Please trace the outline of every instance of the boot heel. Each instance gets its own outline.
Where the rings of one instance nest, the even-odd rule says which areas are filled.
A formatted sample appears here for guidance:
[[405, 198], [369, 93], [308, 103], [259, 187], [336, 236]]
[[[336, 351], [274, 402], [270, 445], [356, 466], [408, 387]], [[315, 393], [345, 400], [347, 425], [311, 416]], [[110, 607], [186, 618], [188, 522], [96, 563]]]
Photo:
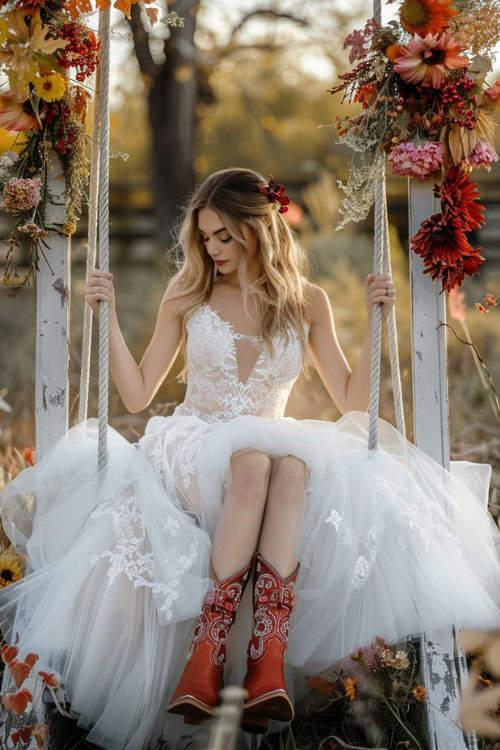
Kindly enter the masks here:
[[207, 715], [206, 717], [197, 716], [193, 714], [184, 714], [184, 723], [186, 724], [199, 725], [206, 720], [211, 717]]
[[241, 722], [241, 729], [246, 732], [254, 734], [262, 734], [266, 732], [269, 725], [269, 719], [265, 717], [247, 715], [246, 716], [244, 712]]

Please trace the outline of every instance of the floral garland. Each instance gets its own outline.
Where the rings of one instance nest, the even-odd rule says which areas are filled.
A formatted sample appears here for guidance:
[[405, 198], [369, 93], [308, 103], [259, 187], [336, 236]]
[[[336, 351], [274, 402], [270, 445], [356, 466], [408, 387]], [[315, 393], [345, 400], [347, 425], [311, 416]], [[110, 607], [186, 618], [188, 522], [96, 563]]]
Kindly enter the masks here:
[[[0, 70], [6, 73], [10, 89], [0, 94], [0, 126], [19, 135], [11, 149], [0, 157], [0, 208], [15, 215], [18, 223], [5, 242], [8, 246], [5, 271], [1, 281], [12, 289], [8, 296], [15, 296], [35, 278], [40, 252], [51, 266], [42, 246], [51, 251], [46, 241], [52, 230], [63, 236], [71, 236], [76, 230], [89, 177], [85, 120], [90, 97], [89, 86], [83, 84], [94, 72], [99, 61], [100, 43], [81, 15], [95, 12], [89, 0], [0, 0]], [[47, 204], [55, 201], [48, 187], [49, 157], [53, 149], [59, 155], [65, 179], [65, 214], [63, 222], [48, 226], [46, 222]], [[30, 269], [21, 279], [13, 256], [15, 248], [20, 246], [18, 233], [29, 236]], [[172, 11], [160, 20], [170, 26], [183, 26], [185, 20]], [[113, 6], [121, 9], [129, 18], [131, 4], [139, 0], [116, 0]], [[158, 19], [157, 9], [146, 8], [149, 18], [153, 25]], [[104, 9], [110, 6], [110, 0], [96, 0], [97, 7]], [[70, 69], [75, 69], [75, 78], [70, 77]]]
[[475, 200], [480, 196], [468, 176], [474, 168], [491, 169], [491, 163], [498, 160], [493, 141], [495, 123], [490, 116], [500, 102], [500, 80], [487, 87], [485, 77], [492, 68], [493, 48], [500, 39], [500, 5], [498, 0], [451, 0], [403, 0], [399, 10], [400, 23], [394, 20], [381, 27], [374, 18], [368, 20], [363, 30], [356, 30], [345, 38], [344, 48], [351, 47], [349, 61], [356, 64], [353, 70], [339, 76], [341, 84], [329, 90], [332, 94], [343, 91], [343, 99], [361, 103], [363, 111], [358, 117], [334, 118], [338, 139], [361, 154], [361, 165], [352, 165], [347, 183], [337, 182], [346, 194], [340, 210], [345, 217], [335, 229], [340, 229], [350, 220], [358, 221], [365, 218], [374, 202], [376, 182], [382, 177], [386, 154], [394, 174], [424, 181], [432, 175], [442, 183], [434, 182], [434, 194], [441, 199], [441, 211], [422, 223], [420, 230], [410, 240], [412, 250], [424, 259], [424, 273], [442, 281], [442, 292], [461, 285], [465, 275], [479, 274], [478, 267], [485, 259], [468, 242], [466, 233], [484, 224], [484, 207]]

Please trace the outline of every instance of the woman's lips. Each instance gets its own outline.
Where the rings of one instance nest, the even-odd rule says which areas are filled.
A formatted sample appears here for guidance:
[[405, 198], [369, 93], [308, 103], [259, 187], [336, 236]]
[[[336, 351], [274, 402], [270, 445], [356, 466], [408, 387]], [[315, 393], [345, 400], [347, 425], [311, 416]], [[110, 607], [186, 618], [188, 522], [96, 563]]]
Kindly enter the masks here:
[[221, 265], [225, 263], [226, 262], [228, 261], [226, 260], [222, 260], [224, 261], [216, 261], [214, 262], [218, 265]]

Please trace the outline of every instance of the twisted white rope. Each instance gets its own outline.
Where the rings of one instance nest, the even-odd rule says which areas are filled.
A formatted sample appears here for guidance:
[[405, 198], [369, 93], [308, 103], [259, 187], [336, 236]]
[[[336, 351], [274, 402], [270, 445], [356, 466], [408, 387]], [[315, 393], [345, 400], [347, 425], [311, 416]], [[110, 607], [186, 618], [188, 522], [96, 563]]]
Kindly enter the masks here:
[[[390, 311], [387, 317], [387, 324], [389, 336], [391, 370], [395, 412], [397, 429], [404, 437], [406, 435], [400, 371], [396, 323], [395, 306], [393, 306]], [[384, 179], [384, 192], [383, 201], [385, 218], [384, 223], [384, 242], [383, 265], [383, 272], [392, 274], [388, 218], [386, 188], [386, 184]]]
[[[105, 10], [100, 10], [99, 15], [100, 63], [101, 68], [99, 110], [99, 211], [99, 270], [108, 271], [109, 266], [109, 104], [110, 48], [110, 7]], [[100, 299], [99, 304], [99, 391], [98, 416], [99, 420], [98, 433], [98, 471], [107, 465], [108, 382], [109, 353], [108, 348], [108, 302]]]
[[[368, 446], [369, 450], [377, 449], [377, 423], [379, 408], [380, 369], [382, 326], [382, 303], [377, 303], [373, 308], [372, 350], [370, 388], [369, 423], [369, 437]], [[382, 274], [383, 264], [384, 227], [385, 220], [384, 201], [384, 192], [385, 170], [382, 177], [376, 184], [375, 210], [374, 275]]]
[[[99, 166], [99, 149], [93, 140], [91, 153], [88, 224], [88, 246], [86, 272], [86, 281], [88, 281], [90, 272], [95, 266], [97, 239], [97, 213]], [[91, 352], [91, 340], [93, 312], [89, 304], [84, 304], [84, 316], [80, 381], [79, 408], [78, 422], [86, 420], [88, 411], [88, 397], [90, 374]], [[93, 139], [97, 138], [99, 118], [100, 98], [101, 98], [100, 85], [101, 69], [98, 63], [95, 75], [94, 115], [93, 122]]]
[[[369, 450], [377, 449], [377, 424], [379, 407], [381, 343], [382, 335], [382, 303], [377, 303], [373, 309], [372, 352], [370, 387], [369, 422], [369, 435], [368, 446]], [[391, 270], [387, 207], [385, 183], [385, 162], [382, 175], [376, 186], [375, 205], [374, 214], [375, 218], [374, 245], [374, 276]], [[404, 415], [402, 399], [395, 315], [394, 306], [387, 317], [387, 321], [390, 341], [391, 369], [397, 427], [400, 432], [405, 435]], [[373, 16], [380, 25], [382, 20], [381, 0], [373, 0]]]

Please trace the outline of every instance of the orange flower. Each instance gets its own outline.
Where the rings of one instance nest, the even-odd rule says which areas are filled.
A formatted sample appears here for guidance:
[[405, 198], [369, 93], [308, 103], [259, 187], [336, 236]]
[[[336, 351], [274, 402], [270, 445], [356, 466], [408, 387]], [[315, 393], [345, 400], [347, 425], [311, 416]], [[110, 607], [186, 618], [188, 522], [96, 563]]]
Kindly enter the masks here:
[[359, 682], [357, 677], [353, 679], [349, 677], [344, 684], [346, 692], [352, 702], [356, 696], [356, 690], [355, 685]]
[[422, 685], [421, 687], [420, 685], [415, 687], [412, 691], [412, 692], [415, 697], [417, 701], [422, 702], [426, 695], [426, 690]]
[[42, 671], [37, 672], [42, 678], [44, 683], [54, 688], [58, 687], [60, 683], [60, 677], [53, 673], [49, 673]]
[[20, 716], [25, 712], [28, 703], [32, 701], [32, 694], [26, 689], [21, 689], [13, 693], [9, 693], [3, 696], [2, 701], [4, 707], [7, 711], [11, 711]]
[[387, 47], [385, 51], [388, 58], [392, 61], [393, 61], [398, 57], [401, 55], [401, 45], [392, 44]]
[[479, 676], [477, 677], [478, 681], [489, 687], [491, 686], [492, 682], [490, 679], [485, 678], [481, 675], [477, 675]]
[[488, 313], [489, 311], [490, 310], [486, 308], [480, 303], [475, 303], [475, 307], [482, 313]]
[[450, 7], [452, 0], [404, 0], [400, 10], [401, 23], [404, 28], [411, 33], [417, 33], [424, 36], [428, 33], [439, 33], [447, 28], [449, 24], [449, 19], [460, 11]]
[[373, 95], [377, 91], [376, 87], [374, 83], [368, 83], [361, 86], [355, 96], [354, 99], [355, 102], [361, 102], [364, 109], [368, 108], [368, 104]]
[[24, 89], [20, 91], [8, 91], [0, 96], [0, 126], [9, 131], [15, 131], [40, 130], [41, 126], [36, 118], [24, 110], [28, 100], [28, 91]]
[[36, 460], [35, 457], [35, 448], [31, 447], [33, 448], [25, 448], [22, 453], [22, 455], [25, 461], [33, 466], [34, 465]]
[[493, 306], [497, 306], [497, 298], [492, 294], [494, 293], [487, 293], [484, 298], [485, 304]]
[[335, 688], [335, 683], [330, 682], [318, 676], [313, 676], [307, 680], [307, 686], [311, 689], [316, 691], [321, 695], [326, 696], [330, 695], [334, 692]]

